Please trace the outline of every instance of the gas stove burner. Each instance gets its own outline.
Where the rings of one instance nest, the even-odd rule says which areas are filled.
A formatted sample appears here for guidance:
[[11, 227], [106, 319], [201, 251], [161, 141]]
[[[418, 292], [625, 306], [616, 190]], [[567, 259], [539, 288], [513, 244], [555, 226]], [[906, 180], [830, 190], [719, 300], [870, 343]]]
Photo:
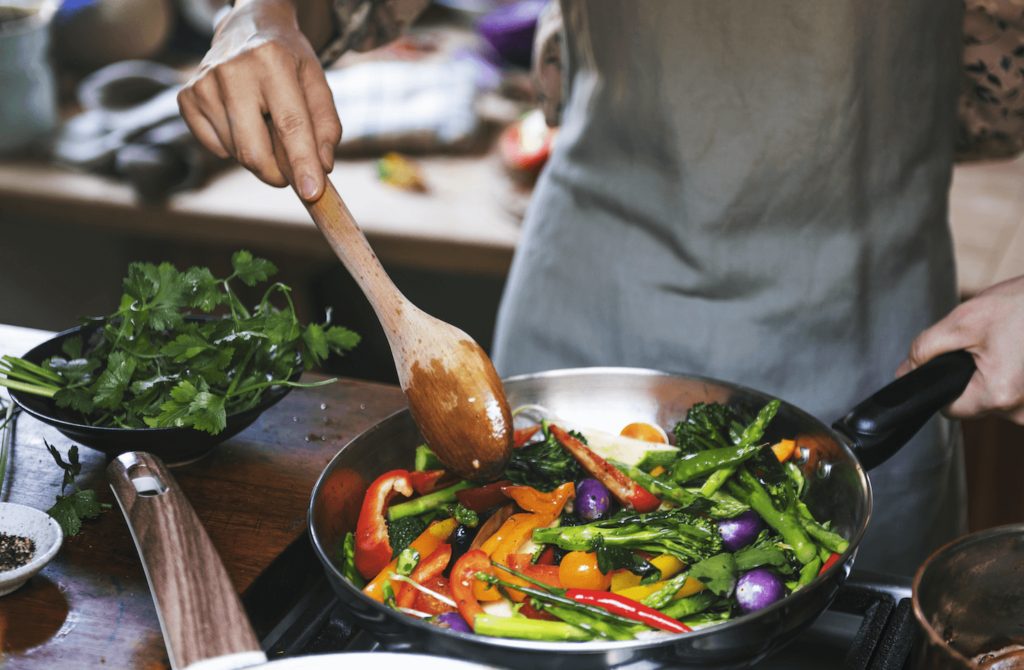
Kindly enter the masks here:
[[[787, 647], [757, 665], [758, 670], [817, 670], [840, 667], [844, 670], [902, 670], [907, 667], [914, 640], [915, 628], [911, 600], [912, 579], [854, 570], [833, 603], [811, 627]], [[344, 651], [353, 652], [375, 651], [379, 644], [350, 621], [324, 577], [304, 595], [263, 640], [262, 645], [269, 659]]]

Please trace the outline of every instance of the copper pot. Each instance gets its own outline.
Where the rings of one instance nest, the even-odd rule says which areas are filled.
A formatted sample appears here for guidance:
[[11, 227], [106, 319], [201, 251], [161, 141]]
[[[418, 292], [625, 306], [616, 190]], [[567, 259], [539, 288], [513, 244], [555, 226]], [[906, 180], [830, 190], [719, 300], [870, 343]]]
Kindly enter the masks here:
[[928, 670], [982, 668], [993, 670], [1024, 668], [1024, 524], [989, 529], [963, 537], [938, 550], [918, 570], [913, 586], [913, 605], [918, 631], [914, 657], [915, 667]]

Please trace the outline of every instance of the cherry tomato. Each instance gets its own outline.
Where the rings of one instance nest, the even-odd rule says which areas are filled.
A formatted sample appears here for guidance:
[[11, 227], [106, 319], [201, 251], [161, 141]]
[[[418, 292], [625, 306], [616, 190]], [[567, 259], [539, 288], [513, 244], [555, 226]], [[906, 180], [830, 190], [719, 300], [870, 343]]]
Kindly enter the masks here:
[[574, 551], [565, 555], [559, 567], [559, 579], [563, 589], [570, 589], [576, 588], [594, 590], [607, 590], [611, 583], [611, 571], [606, 575], [601, 573], [599, 569], [596, 554], [591, 552]]
[[[417, 591], [418, 595], [415, 604], [414, 609], [431, 614], [440, 614], [444, 612], [455, 611], [457, 609], [449, 605], [438, 600], [432, 596], [421, 591]], [[451, 598], [449, 580], [443, 577], [438, 576], [427, 580], [423, 584], [423, 586], [441, 595]]]
[[667, 436], [664, 430], [658, 426], [646, 423], [631, 423], [621, 430], [620, 435], [623, 436], [650, 442], [668, 444]]

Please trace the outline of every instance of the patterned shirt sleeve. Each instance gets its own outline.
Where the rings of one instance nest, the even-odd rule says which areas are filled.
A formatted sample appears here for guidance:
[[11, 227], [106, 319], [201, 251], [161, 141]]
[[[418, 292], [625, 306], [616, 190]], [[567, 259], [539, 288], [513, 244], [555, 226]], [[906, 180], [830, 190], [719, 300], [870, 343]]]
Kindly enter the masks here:
[[1024, 0], [967, 0], [964, 25], [964, 43], [962, 84], [958, 107], [959, 125], [956, 150], [957, 160], [995, 159], [1014, 156], [1024, 148]]
[[321, 64], [326, 68], [348, 50], [367, 51], [385, 44], [397, 38], [419, 15], [430, 4], [430, 0], [329, 0], [332, 6], [337, 36], [322, 49], [319, 55]]

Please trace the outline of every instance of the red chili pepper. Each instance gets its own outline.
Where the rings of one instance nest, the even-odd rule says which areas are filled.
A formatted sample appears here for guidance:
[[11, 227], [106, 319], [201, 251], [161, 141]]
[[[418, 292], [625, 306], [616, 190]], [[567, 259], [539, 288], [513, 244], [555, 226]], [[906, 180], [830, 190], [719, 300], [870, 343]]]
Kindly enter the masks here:
[[644, 624], [658, 629], [674, 633], [692, 632], [691, 628], [675, 619], [669, 617], [654, 609], [626, 597], [604, 591], [580, 589], [570, 589], [566, 592], [565, 596], [580, 603], [600, 607], [612, 613]]
[[508, 479], [484, 486], [457, 491], [455, 495], [459, 503], [469, 509], [479, 513], [484, 513], [509, 499], [501, 489], [512, 484]]
[[417, 471], [410, 471], [409, 475], [413, 488], [418, 495], [425, 495], [447, 487], [455, 483], [460, 479], [459, 476], [444, 469], [439, 470]]
[[451, 593], [461, 615], [470, 626], [475, 628], [475, 615], [485, 613], [474, 594], [474, 586], [477, 582], [475, 575], [480, 572], [493, 574], [493, 570], [488, 556], [482, 550], [476, 549], [465, 553], [456, 563], [452, 570], [450, 580], [450, 587]]
[[[448, 564], [452, 554], [452, 548], [450, 544], [443, 544], [427, 557], [422, 559], [410, 575], [410, 579], [418, 584], [422, 584], [426, 581], [441, 574]], [[402, 582], [396, 594], [396, 606], [410, 608], [414, 603], [419, 592], [413, 585], [406, 582]]]
[[563, 447], [572, 454], [584, 469], [592, 476], [602, 482], [625, 508], [643, 513], [654, 511], [660, 504], [660, 500], [651, 494], [580, 441], [555, 425], [550, 425], [549, 429]]
[[836, 563], [840, 557], [840, 554], [832, 552], [830, 556], [826, 561], [819, 572], [819, 576], [820, 575], [827, 571], [830, 567]]
[[391, 560], [393, 551], [390, 542], [384, 512], [392, 498], [399, 494], [410, 496], [414, 493], [408, 472], [404, 470], [393, 470], [381, 476], [371, 484], [364, 499], [357, 524], [354, 563], [360, 574], [366, 579], [373, 579]]
[[514, 430], [514, 448], [522, 447], [541, 427], [540, 425]]

